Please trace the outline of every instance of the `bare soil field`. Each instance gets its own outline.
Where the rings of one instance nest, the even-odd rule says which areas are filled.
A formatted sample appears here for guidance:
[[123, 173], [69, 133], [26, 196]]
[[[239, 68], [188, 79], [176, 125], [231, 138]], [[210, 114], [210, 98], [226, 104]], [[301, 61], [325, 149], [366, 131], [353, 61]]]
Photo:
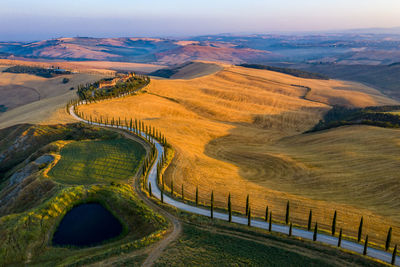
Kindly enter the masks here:
[[172, 179], [177, 189], [185, 185], [185, 197], [194, 199], [195, 189], [198, 185], [201, 201], [207, 203], [213, 189], [217, 206], [225, 208], [228, 194], [231, 193], [234, 210], [244, 212], [246, 197], [249, 193], [252, 210], [255, 216], [264, 216], [267, 204], [277, 220], [283, 220], [287, 201], [291, 202], [291, 220], [296, 224], [306, 225], [309, 210], [313, 209], [313, 222], [317, 221], [322, 228], [329, 230], [334, 211], [338, 211], [337, 228], [343, 228], [345, 235], [356, 236], [360, 217], [364, 216], [364, 235], [368, 233], [372, 242], [383, 244], [389, 226], [394, 226], [393, 237], [394, 242], [400, 242], [400, 202], [396, 194], [400, 189], [400, 181], [395, 175], [400, 171], [399, 162], [400, 142], [398, 130], [363, 126], [344, 127], [322, 132], [302, 134], [318, 122], [331, 105], [338, 104], [358, 107], [399, 104], [376, 90], [359, 84], [335, 80], [315, 80], [298, 78], [270, 71], [249, 69], [233, 66], [225, 66], [224, 70], [211, 75], [191, 80], [152, 80], [145, 94], [83, 106], [78, 109], [88, 115], [99, 116], [137, 118], [159, 129], [164, 133], [176, 151], [176, 155], [165, 176], [167, 186]]

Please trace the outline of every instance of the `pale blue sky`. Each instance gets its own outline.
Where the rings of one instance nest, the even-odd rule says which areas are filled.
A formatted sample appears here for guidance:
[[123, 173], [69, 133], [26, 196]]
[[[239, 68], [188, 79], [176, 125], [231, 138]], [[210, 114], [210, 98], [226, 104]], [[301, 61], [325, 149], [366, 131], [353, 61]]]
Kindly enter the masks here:
[[64, 36], [108, 36], [112, 37], [123, 36], [181, 36], [207, 34], [248, 32], [253, 33], [264, 33], [282, 31], [319, 31], [343, 29], [386, 27], [400, 27], [400, 0], [248, 0], [244, 1], [230, 0], [129, 0], [51, 0], [1, 0], [0, 19], [0, 40], [33, 40]]

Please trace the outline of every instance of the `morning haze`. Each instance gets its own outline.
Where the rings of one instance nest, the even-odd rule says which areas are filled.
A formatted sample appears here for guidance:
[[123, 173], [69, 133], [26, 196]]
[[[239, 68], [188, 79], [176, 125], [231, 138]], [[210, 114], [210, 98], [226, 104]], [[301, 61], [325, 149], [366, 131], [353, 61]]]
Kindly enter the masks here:
[[340, 1], [312, 0], [304, 1], [296, 0], [272, 1], [258, 0], [236, 1], [221, 0], [189, 1], [178, 0], [166, 1], [159, 0], [141, 1], [118, 0], [114, 1], [64, 1], [54, 1], [42, 0], [33, 2], [28, 0], [4, 0], [0, 12], [0, 40], [7, 41], [16, 40], [20, 41], [45, 39], [63, 36], [82, 36], [105, 37], [136, 36], [187, 36], [228, 32], [232, 33], [245, 32], [252, 33], [335, 30], [378, 27], [392, 27], [399, 26], [398, 13], [400, 9], [400, 2], [395, 0], [369, 1], [360, 0]]

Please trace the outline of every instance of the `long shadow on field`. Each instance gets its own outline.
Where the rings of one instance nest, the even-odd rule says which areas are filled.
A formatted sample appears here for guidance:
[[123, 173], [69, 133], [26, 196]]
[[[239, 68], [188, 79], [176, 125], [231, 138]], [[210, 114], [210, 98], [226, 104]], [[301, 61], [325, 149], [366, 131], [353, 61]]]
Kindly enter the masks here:
[[[212, 140], [205, 147], [204, 153], [208, 156], [224, 162], [232, 163], [239, 168], [239, 175], [245, 179], [266, 188], [263, 200], [267, 204], [274, 207], [277, 218], [283, 219], [286, 203], [290, 199], [293, 217], [297, 217], [298, 223], [303, 223], [307, 221], [308, 211], [313, 208], [315, 218], [323, 228], [329, 229], [333, 212], [337, 209], [340, 215], [340, 224], [349, 235], [356, 235], [357, 226], [361, 216], [368, 217], [369, 235], [377, 242], [382, 243], [389, 226], [400, 226], [400, 220], [396, 217], [400, 210], [400, 197], [398, 193], [400, 189], [400, 179], [391, 180], [390, 185], [385, 182], [370, 176], [360, 174], [368, 168], [379, 167], [380, 162], [394, 160], [386, 155], [364, 152], [371, 150], [369, 139], [360, 137], [360, 132], [352, 131], [356, 126], [349, 126], [313, 133], [303, 134], [305, 126], [288, 121], [282, 120], [282, 117], [290, 118], [290, 114], [267, 116], [255, 116], [254, 123], [250, 124], [240, 123], [232, 124], [236, 127], [231, 129], [229, 135]], [[232, 192], [244, 199], [248, 193], [243, 187], [241, 192]], [[388, 143], [387, 147], [393, 147], [393, 154], [400, 153], [400, 146], [395, 147]], [[278, 121], [292, 126], [279, 126]], [[252, 192], [256, 194], [260, 196], [260, 192]], [[400, 236], [395, 237], [400, 241]], [[399, 233], [400, 228], [396, 227]]]

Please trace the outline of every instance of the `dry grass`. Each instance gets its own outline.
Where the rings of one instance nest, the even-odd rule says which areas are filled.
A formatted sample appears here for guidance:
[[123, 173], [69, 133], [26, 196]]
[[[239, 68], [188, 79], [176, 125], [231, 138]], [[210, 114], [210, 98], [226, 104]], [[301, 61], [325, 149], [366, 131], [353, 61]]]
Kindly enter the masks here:
[[[394, 225], [394, 242], [400, 242], [399, 200], [395, 193], [399, 191], [400, 183], [394, 174], [398, 168], [400, 144], [397, 130], [361, 126], [348, 127], [312, 134], [300, 134], [315, 124], [329, 108], [328, 104], [338, 103], [355, 106], [366, 106], [396, 103], [375, 90], [359, 84], [333, 80], [325, 81], [303, 79], [268, 71], [225, 66], [224, 70], [212, 75], [191, 80], [153, 80], [147, 89], [149, 93], [80, 107], [81, 111], [93, 116], [104, 115], [119, 117], [135, 117], [155, 126], [164, 132], [176, 151], [176, 156], [165, 175], [167, 185], [172, 178], [177, 188], [184, 182], [186, 192], [185, 196], [194, 198], [195, 186], [199, 186], [200, 198], [207, 203], [213, 189], [217, 204], [224, 208], [228, 192], [232, 192], [234, 209], [243, 211], [246, 195], [250, 194], [252, 208], [257, 216], [263, 216], [267, 204], [272, 210], [276, 219], [283, 219], [286, 201], [290, 199], [292, 220], [298, 224], [304, 224], [308, 217], [309, 208], [313, 208], [314, 218], [322, 226], [329, 230], [334, 210], [338, 210], [338, 227], [344, 227], [344, 234], [355, 236], [360, 218], [364, 216], [365, 233], [369, 232], [371, 241], [382, 243], [389, 225]], [[306, 95], [306, 89], [295, 85], [308, 86], [312, 91]]]
[[[81, 73], [69, 75], [64, 75], [57, 77], [48, 79], [28, 74], [0, 73], [0, 105], [5, 105], [9, 109], [4, 113], [0, 113], [0, 128], [3, 128], [20, 123], [39, 123], [44, 121], [52, 123], [71, 122], [71, 118], [65, 115], [63, 109], [69, 100], [76, 97], [76, 88], [80, 84], [90, 83], [107, 76], [98, 74], [89, 74]], [[67, 77], [71, 80], [66, 84], [62, 83], [63, 77]], [[75, 90], [69, 90], [73, 86]]]
[[190, 79], [197, 78], [215, 73], [223, 69], [222, 65], [211, 63], [213, 62], [201, 61], [195, 61], [178, 70], [178, 73], [175, 74], [170, 78], [175, 79]]

